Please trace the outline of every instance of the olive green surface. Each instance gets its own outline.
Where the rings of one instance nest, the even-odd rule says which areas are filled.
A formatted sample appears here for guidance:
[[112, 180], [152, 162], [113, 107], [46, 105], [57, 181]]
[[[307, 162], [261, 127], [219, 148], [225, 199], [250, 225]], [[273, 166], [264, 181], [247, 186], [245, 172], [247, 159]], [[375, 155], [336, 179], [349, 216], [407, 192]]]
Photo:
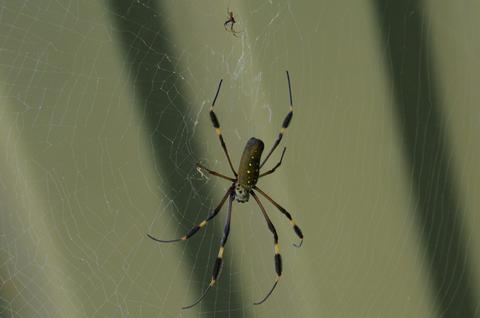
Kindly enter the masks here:
[[[480, 317], [480, 106], [480, 40], [478, 36], [480, 5], [472, 1], [274, 1], [119, 1], [6, 1], [0, 5], [0, 317], [423, 317]], [[165, 240], [183, 236], [218, 204], [230, 183], [196, 171], [195, 162], [230, 176], [230, 169], [207, 114], [220, 78], [224, 80], [215, 108], [234, 167], [238, 167], [244, 145], [251, 136], [263, 140], [267, 154], [289, 109], [286, 69], [291, 75], [294, 115], [280, 146], [263, 169], [275, 166], [285, 145], [287, 149], [282, 166], [256, 184], [290, 212], [306, 237], [300, 249], [291, 246], [298, 240], [288, 220], [260, 195], [279, 234], [284, 271], [276, 290], [262, 306], [254, 306], [268, 291], [275, 279], [273, 236], [252, 197], [248, 203], [234, 203], [230, 238], [223, 253], [225, 263], [217, 285], [201, 304], [187, 311], [180, 308], [193, 302], [208, 285], [221, 238], [226, 208], [187, 242], [163, 245], [146, 238], [147, 233]], [[237, 38], [224, 29], [228, 9], [235, 11]]]

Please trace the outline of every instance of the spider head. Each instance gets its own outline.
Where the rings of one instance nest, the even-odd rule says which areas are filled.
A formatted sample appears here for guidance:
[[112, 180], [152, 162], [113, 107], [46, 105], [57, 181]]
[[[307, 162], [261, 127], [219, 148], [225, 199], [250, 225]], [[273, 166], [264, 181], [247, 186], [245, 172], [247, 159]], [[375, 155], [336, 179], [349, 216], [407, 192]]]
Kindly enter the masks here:
[[235, 197], [237, 201], [241, 203], [246, 202], [249, 200], [249, 190], [248, 190], [243, 186], [239, 184], [236, 184], [235, 189]]

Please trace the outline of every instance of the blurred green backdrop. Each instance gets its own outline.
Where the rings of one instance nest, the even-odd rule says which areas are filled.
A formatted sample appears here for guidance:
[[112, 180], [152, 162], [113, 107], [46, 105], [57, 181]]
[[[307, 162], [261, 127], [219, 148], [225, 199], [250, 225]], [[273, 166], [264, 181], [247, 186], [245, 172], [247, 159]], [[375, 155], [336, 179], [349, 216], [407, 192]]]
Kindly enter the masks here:
[[[480, 317], [480, 195], [480, 113], [479, 109], [480, 43], [478, 36], [480, 3], [474, 1], [392, 0], [348, 1], [147, 1], [7, 1], [0, 2], [0, 317]], [[288, 109], [286, 70], [291, 71], [295, 116], [282, 144], [288, 148], [281, 168], [258, 184], [294, 215], [306, 238], [301, 250], [290, 245], [297, 240], [288, 222], [272, 205], [263, 200], [279, 234], [285, 272], [273, 296], [260, 307], [251, 304], [265, 295], [275, 278], [272, 237], [255, 203], [234, 204], [231, 234], [225, 250], [225, 264], [218, 284], [201, 304], [187, 312], [179, 309], [197, 298], [209, 282], [223, 227], [224, 211], [200, 233], [187, 242], [161, 246], [145, 237], [146, 232], [165, 239], [181, 236], [210, 212], [229, 185], [221, 180], [202, 177], [193, 167], [198, 160], [213, 170], [228, 173], [229, 169], [207, 114], [220, 77], [225, 81], [216, 106], [234, 165], [238, 165], [243, 146], [251, 135], [263, 139], [269, 149]], [[234, 11], [240, 32], [238, 39], [222, 28], [229, 10]], [[272, 166], [280, 156], [279, 150], [269, 162]]]

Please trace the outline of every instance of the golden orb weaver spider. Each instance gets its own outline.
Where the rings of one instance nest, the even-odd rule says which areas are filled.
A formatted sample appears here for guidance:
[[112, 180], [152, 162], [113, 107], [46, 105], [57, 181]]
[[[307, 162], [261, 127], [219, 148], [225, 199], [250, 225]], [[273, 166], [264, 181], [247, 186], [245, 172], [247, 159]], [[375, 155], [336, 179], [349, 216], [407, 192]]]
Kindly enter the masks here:
[[[238, 31], [234, 30], [234, 24], [237, 23], [236, 19], [235, 19], [233, 11], [227, 10], [228, 21], [227, 19], [224, 23], [224, 26], [225, 30], [231, 32], [236, 38], [241, 31]], [[229, 31], [227, 28], [228, 24], [230, 24], [230, 26]]]
[[250, 195], [254, 198], [260, 209], [274, 238], [274, 260], [277, 277], [272, 287], [264, 298], [253, 304], [258, 305], [266, 301], [277, 285], [282, 273], [282, 260], [279, 247], [277, 232], [264, 207], [255, 192], [259, 193], [275, 206], [278, 210], [288, 218], [296, 234], [300, 239], [300, 244], [292, 244], [296, 247], [300, 247], [303, 242], [303, 233], [294, 221], [290, 213], [281, 206], [262, 190], [256, 186], [258, 179], [273, 173], [281, 164], [286, 150], [284, 146], [279, 162], [271, 169], [260, 174], [260, 170], [272, 154], [279, 144], [293, 117], [293, 104], [290, 79], [288, 71], [286, 71], [289, 93], [290, 109], [283, 122], [279, 133], [271, 149], [263, 161], [260, 163], [261, 155], [264, 148], [263, 142], [259, 139], [253, 137], [248, 140], [241, 157], [238, 173], [234, 169], [225, 143], [222, 135], [219, 121], [213, 109], [221, 88], [223, 80], [220, 80], [214, 99], [209, 112], [211, 121], [228, 161], [230, 167], [235, 177], [233, 178], [211, 170], [198, 163], [196, 168], [206, 171], [212, 175], [231, 181], [232, 184], [216, 208], [209, 214], [205, 220], [196, 225], [184, 236], [178, 239], [170, 240], [161, 240], [149, 234], [146, 235], [152, 240], [163, 243], [168, 243], [180, 241], [185, 241], [195, 234], [217, 215], [228, 198], [228, 209], [223, 236], [221, 240], [218, 255], [214, 264], [213, 271], [210, 283], [201, 296], [192, 304], [181, 308], [183, 309], [191, 308], [204, 299], [209, 289], [215, 285], [222, 265], [223, 260], [224, 248], [229, 235], [232, 209], [232, 204], [235, 199], [239, 202], [243, 203], [248, 201]]

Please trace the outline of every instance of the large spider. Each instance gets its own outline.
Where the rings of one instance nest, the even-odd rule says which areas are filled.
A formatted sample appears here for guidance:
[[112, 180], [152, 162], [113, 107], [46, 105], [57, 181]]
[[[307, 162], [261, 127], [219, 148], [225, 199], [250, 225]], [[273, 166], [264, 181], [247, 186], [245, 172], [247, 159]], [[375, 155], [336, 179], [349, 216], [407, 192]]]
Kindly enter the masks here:
[[238, 173], [234, 169], [222, 135], [219, 121], [213, 109], [220, 90], [221, 86], [223, 80], [220, 80], [217, 91], [210, 109], [210, 118], [212, 123], [226, 156], [231, 169], [235, 177], [232, 178], [211, 170], [198, 163], [197, 168], [207, 171], [210, 174], [231, 181], [231, 185], [219, 204], [203, 221], [196, 225], [184, 236], [178, 239], [170, 240], [161, 240], [149, 234], [146, 235], [153, 240], [158, 242], [167, 243], [181, 241], [185, 241], [191, 237], [207, 224], [207, 223], [217, 215], [228, 198], [228, 212], [218, 255], [214, 264], [213, 271], [210, 283], [198, 300], [192, 304], [181, 308], [184, 309], [190, 308], [196, 305], [206, 296], [209, 289], [214, 286], [217, 280], [223, 260], [224, 248], [229, 235], [232, 209], [232, 203], [235, 199], [239, 202], [243, 203], [248, 201], [250, 195], [254, 198], [260, 208], [274, 239], [274, 250], [275, 254], [274, 258], [277, 277], [271, 289], [263, 299], [253, 304], [258, 305], [262, 303], [271, 295], [277, 284], [282, 273], [282, 261], [279, 248], [277, 232], [266, 211], [255, 192], [256, 191], [262, 195], [276, 207], [289, 219], [296, 234], [301, 240], [299, 244], [292, 244], [296, 247], [301, 247], [303, 240], [303, 235], [301, 230], [295, 223], [290, 213], [276, 202], [267, 194], [262, 190], [256, 186], [258, 179], [271, 174], [281, 165], [286, 149], [284, 148], [281, 155], [280, 160], [273, 168], [260, 174], [261, 169], [277, 147], [290, 123], [293, 116], [293, 106], [290, 79], [288, 71], [286, 71], [289, 93], [290, 109], [282, 124], [280, 131], [270, 151], [260, 164], [260, 160], [264, 147], [264, 143], [259, 139], [253, 137], [249, 139], [244, 149], [240, 162]]

